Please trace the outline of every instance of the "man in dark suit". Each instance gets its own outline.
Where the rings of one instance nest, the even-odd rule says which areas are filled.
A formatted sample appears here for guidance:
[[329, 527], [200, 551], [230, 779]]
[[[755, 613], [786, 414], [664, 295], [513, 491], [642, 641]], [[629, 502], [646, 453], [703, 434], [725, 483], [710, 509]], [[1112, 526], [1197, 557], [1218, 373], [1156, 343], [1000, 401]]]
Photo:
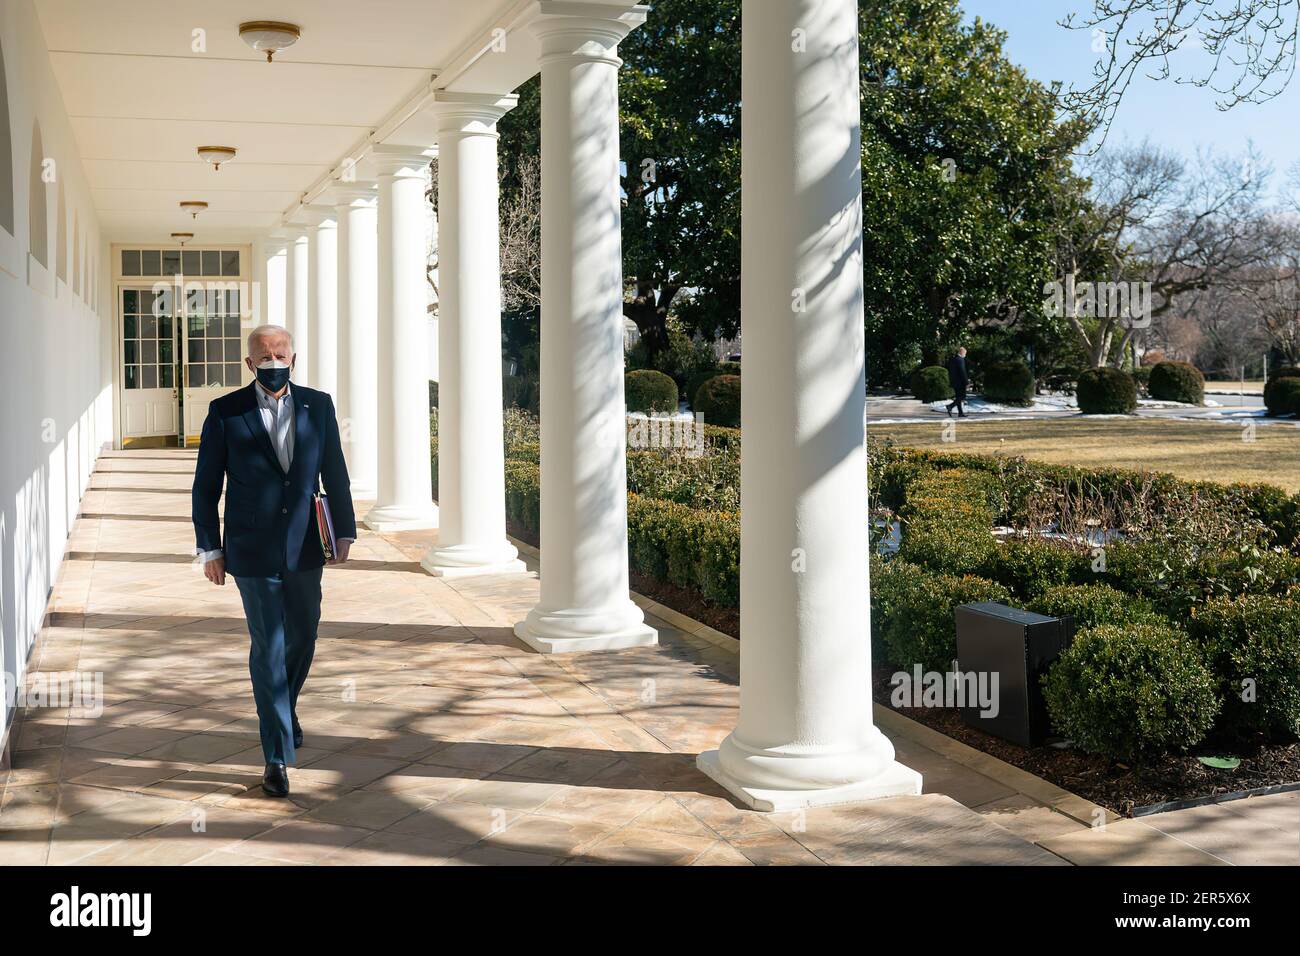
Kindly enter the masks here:
[[[198, 556], [210, 581], [221, 586], [229, 572], [240, 590], [251, 639], [249, 663], [265, 761], [263, 788], [271, 797], [289, 794], [287, 767], [302, 744], [302, 730], [296, 715], [296, 702], [312, 661], [320, 614], [322, 569], [326, 562], [311, 499], [323, 482], [337, 537], [337, 555], [330, 563], [346, 562], [356, 531], [350, 488], [333, 402], [328, 394], [288, 382], [296, 358], [290, 333], [280, 326], [261, 326], [249, 333], [247, 365], [256, 374], [254, 383], [212, 401], [203, 429], [192, 491], [192, 518], [196, 533]], [[218, 506], [224, 481], [226, 494], [224, 539], [218, 520]]]
[[966, 417], [963, 406], [966, 398], [966, 393], [969, 381], [966, 360], [967, 351], [965, 347], [959, 347], [956, 353], [949, 361], [947, 365], [948, 377], [954, 393], [954, 400], [945, 407], [949, 418], [955, 406], [960, 417]]

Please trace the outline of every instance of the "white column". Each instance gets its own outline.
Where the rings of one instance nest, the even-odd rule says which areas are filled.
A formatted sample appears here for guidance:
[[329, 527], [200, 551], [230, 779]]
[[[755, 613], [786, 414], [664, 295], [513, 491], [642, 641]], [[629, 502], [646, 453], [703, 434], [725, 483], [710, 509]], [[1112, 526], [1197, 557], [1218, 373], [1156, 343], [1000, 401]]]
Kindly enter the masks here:
[[372, 530], [387, 531], [437, 527], [437, 509], [432, 502], [427, 354], [427, 316], [425, 171], [428, 161], [425, 151], [415, 147], [382, 145], [374, 147], [370, 157], [378, 173], [378, 482], [376, 504], [364, 521]]
[[251, 266], [252, 286], [241, 294], [241, 310], [252, 326], [265, 324], [269, 321], [266, 317], [269, 313], [267, 270], [271, 250], [274, 246], [274, 240], [259, 236], [254, 239], [252, 246], [252, 261]]
[[502, 393], [500, 263], [496, 120], [515, 104], [516, 96], [440, 92], [434, 105], [439, 139], [438, 201], [439, 219], [439, 397], [438, 542], [423, 556], [423, 568], [441, 576], [524, 572], [525, 566], [506, 537]]
[[286, 326], [293, 337], [296, 357], [294, 379], [303, 384], [310, 385], [310, 359], [311, 347], [308, 317], [309, 299], [309, 270], [308, 237], [305, 229], [296, 226], [290, 228], [287, 249], [286, 278]]
[[283, 237], [273, 233], [271, 238], [267, 240], [267, 256], [264, 273], [266, 281], [264, 323], [286, 326], [286, 276], [287, 244]]
[[339, 386], [335, 400], [354, 499], [373, 500], [377, 492], [377, 220], [375, 185], [356, 184], [333, 187], [338, 221], [338, 290]]
[[[699, 755], [699, 768], [753, 809], [781, 810], [920, 792], [921, 775], [895, 761], [893, 747], [873, 724], [868, 626], [868, 553], [864, 432], [864, 347], [857, 6], [854, 0], [795, 0], [780, 4], [745, 0], [742, 9], [742, 323], [746, 388], [742, 391], [741, 628], [744, 637], [738, 724], [717, 750]], [[790, 40], [797, 35], [807, 44], [801, 53]]]
[[[622, 317], [617, 42], [645, 18], [641, 8], [609, 6], [610, 16], [544, 16], [532, 25], [541, 45], [542, 279], [541, 352], [541, 589], [539, 604], [514, 629], [522, 641], [542, 652], [562, 652], [621, 648], [656, 644], [657, 633], [645, 624], [641, 610], [629, 598], [626, 514], [625, 407], [623, 386]], [[573, 9], [596, 10], [596, 4], [581, 4]]]
[[332, 207], [304, 207], [311, 224], [309, 228], [310, 270], [308, 315], [310, 327], [310, 386], [334, 396], [337, 390], [338, 348], [337, 328], [338, 262], [336, 213]]

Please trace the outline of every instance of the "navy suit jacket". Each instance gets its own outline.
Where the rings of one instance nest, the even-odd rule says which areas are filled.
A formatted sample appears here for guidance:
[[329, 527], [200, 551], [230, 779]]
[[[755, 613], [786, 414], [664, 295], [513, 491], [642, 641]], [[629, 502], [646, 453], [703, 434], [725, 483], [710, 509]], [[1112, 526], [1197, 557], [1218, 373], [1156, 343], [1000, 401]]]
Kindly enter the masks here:
[[[294, 403], [294, 447], [289, 473], [283, 472], [257, 406], [256, 382], [212, 401], [203, 429], [192, 491], [192, 517], [199, 551], [223, 548], [227, 571], [234, 576], [266, 577], [281, 573], [321, 568], [325, 561], [310, 502], [320, 480], [326, 493], [337, 537], [357, 537], [348, 476], [333, 403], [329, 394], [292, 383], [289, 392]], [[226, 488], [224, 540], [218, 518], [218, 506], [224, 481]]]

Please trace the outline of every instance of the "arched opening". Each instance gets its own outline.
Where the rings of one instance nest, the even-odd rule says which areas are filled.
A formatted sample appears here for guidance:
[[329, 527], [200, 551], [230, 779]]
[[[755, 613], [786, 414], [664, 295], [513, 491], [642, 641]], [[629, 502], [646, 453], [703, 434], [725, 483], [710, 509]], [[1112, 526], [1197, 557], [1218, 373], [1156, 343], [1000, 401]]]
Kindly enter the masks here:
[[31, 159], [29, 175], [29, 235], [30, 253], [42, 266], [49, 269], [49, 220], [47, 190], [47, 185], [43, 177], [45, 158], [39, 124], [33, 123]]
[[12, 236], [15, 234], [15, 221], [12, 140], [9, 112], [5, 64], [2, 39], [0, 39], [0, 226]]

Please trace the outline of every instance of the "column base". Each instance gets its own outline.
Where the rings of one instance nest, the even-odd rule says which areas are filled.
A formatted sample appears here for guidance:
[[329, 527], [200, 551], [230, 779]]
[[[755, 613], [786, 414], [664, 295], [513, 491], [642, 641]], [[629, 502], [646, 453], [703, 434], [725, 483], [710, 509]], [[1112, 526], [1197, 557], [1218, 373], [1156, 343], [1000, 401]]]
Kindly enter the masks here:
[[611, 650], [658, 645], [657, 631], [645, 624], [641, 609], [629, 600], [623, 608], [595, 610], [569, 610], [554, 612], [531, 611], [525, 620], [515, 624], [516, 637], [535, 650], [545, 654]]
[[367, 513], [362, 523], [371, 530], [382, 533], [438, 528], [438, 511], [431, 501], [427, 508], [417, 508], [395, 505], [377, 506]]
[[436, 545], [429, 548], [421, 560], [421, 566], [433, 576], [452, 578], [480, 575], [524, 573], [527, 569], [523, 561], [517, 558], [518, 550], [504, 540], [499, 546], [491, 548], [455, 545], [443, 548]]
[[866, 801], [897, 796], [918, 795], [922, 792], [922, 777], [918, 772], [893, 760], [878, 773], [867, 780], [829, 788], [810, 790], [775, 790], [746, 786], [731, 776], [721, 765], [718, 750], [702, 752], [697, 758], [697, 767], [750, 809], [765, 812], [777, 812]]

